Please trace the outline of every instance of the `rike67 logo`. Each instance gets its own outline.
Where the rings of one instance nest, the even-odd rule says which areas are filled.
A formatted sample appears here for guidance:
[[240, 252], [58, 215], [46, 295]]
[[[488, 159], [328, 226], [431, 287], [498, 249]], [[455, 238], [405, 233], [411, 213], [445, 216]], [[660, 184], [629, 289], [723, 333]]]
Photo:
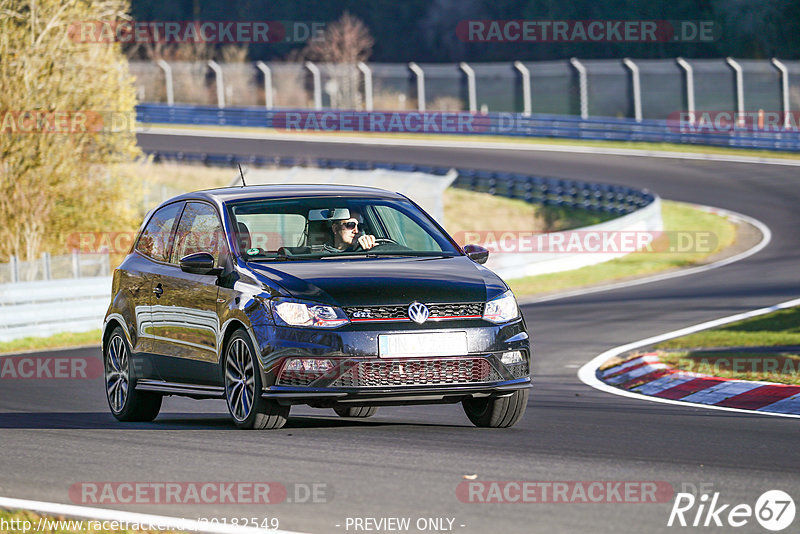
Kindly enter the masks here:
[[735, 504], [722, 502], [719, 491], [712, 494], [704, 493], [698, 497], [691, 493], [677, 493], [669, 518], [667, 526], [696, 527], [720, 527], [724, 526], [738, 528], [752, 523], [753, 519], [764, 528], [771, 531], [782, 531], [791, 525], [795, 517], [796, 509], [792, 497], [782, 490], [769, 490], [762, 494], [756, 501], [754, 506], [745, 503]]

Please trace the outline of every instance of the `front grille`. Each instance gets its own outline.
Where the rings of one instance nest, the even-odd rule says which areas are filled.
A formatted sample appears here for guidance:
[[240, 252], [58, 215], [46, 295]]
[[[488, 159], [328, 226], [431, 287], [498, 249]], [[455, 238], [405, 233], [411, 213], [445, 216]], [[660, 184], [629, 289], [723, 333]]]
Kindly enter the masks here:
[[[343, 307], [344, 311], [351, 320], [355, 322], [378, 321], [397, 321], [410, 320], [408, 316], [408, 305], [388, 305], [386, 306], [359, 306]], [[449, 303], [425, 304], [430, 313], [428, 320], [441, 320], [471, 318], [478, 318], [482, 317], [484, 305], [483, 301], [474, 303]]]
[[312, 382], [322, 376], [322, 373], [313, 373], [293, 371], [284, 371], [278, 378], [275, 385], [290, 386], [307, 386]]
[[416, 360], [388, 360], [360, 361], [341, 373], [330, 385], [334, 387], [369, 387], [466, 384], [499, 381], [501, 377], [485, 358], [458, 358], [458, 359]]
[[529, 376], [528, 364], [525, 362], [517, 364], [507, 365], [505, 366], [514, 378], [523, 378]]

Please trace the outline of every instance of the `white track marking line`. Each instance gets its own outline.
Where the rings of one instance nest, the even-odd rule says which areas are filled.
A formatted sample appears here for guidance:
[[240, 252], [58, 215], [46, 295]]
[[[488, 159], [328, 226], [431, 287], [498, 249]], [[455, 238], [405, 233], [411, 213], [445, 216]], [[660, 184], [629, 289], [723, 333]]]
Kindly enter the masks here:
[[28, 510], [53, 515], [101, 521], [113, 521], [126, 522], [130, 525], [135, 524], [153, 526], [160, 530], [171, 529], [216, 534], [300, 534], [294, 531], [276, 530], [271, 530], [227, 524], [214, 524], [187, 519], [131, 512], [101, 508], [95, 508], [39, 501], [0, 497], [0, 507], [8, 509], [15, 509]]
[[694, 325], [648, 338], [636, 341], [607, 350], [586, 363], [578, 372], [578, 377], [584, 384], [607, 393], [636, 399], [690, 407], [711, 409], [743, 413], [767, 415], [779, 417], [800, 418], [800, 415], [769, 412], [757, 410], [748, 410], [711, 405], [701, 404], [650, 396], [628, 390], [623, 390], [610, 385], [597, 378], [596, 374], [597, 368], [611, 358], [634, 349], [715, 327], [785, 309], [800, 305], [800, 298], [779, 303], [775, 305], [733, 315]]
[[641, 149], [633, 149], [598, 147], [579, 145], [544, 144], [536, 143], [527, 144], [499, 141], [477, 141], [466, 138], [462, 141], [434, 139], [396, 139], [382, 138], [372, 139], [363, 137], [333, 136], [294, 134], [242, 132], [208, 129], [184, 129], [145, 125], [137, 128], [136, 133], [168, 135], [181, 135], [195, 137], [213, 137], [257, 140], [290, 141], [313, 143], [348, 144], [378, 146], [397, 146], [427, 148], [445, 148], [505, 150], [576, 153], [621, 156], [654, 157], [659, 158], [727, 162], [734, 163], [800, 166], [800, 160], [747, 156], [742, 156], [701, 153], [690, 153]]

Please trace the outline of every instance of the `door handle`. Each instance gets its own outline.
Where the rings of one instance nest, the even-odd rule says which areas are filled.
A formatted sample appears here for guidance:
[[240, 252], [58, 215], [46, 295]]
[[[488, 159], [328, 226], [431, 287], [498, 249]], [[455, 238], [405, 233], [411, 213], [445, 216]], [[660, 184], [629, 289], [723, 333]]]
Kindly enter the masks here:
[[153, 292], [156, 296], [158, 299], [162, 295], [164, 291], [161, 284], [159, 283], [153, 290]]

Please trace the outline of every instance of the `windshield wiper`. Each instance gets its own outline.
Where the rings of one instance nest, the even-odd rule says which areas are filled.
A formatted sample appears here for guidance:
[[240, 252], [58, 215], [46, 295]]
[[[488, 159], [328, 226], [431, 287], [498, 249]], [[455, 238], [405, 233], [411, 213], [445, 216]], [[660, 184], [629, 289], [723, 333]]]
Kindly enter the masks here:
[[348, 258], [356, 257], [373, 258], [380, 256], [380, 255], [374, 253], [366, 252], [368, 253], [360, 252], [351, 252], [349, 253], [346, 252], [342, 253], [331, 254], [317, 257], [314, 259], [331, 259], [347, 257]]
[[262, 262], [283, 261], [295, 261], [299, 260], [308, 259], [308, 258], [280, 255], [282, 256], [270, 257], [250, 258], [246, 261]]

